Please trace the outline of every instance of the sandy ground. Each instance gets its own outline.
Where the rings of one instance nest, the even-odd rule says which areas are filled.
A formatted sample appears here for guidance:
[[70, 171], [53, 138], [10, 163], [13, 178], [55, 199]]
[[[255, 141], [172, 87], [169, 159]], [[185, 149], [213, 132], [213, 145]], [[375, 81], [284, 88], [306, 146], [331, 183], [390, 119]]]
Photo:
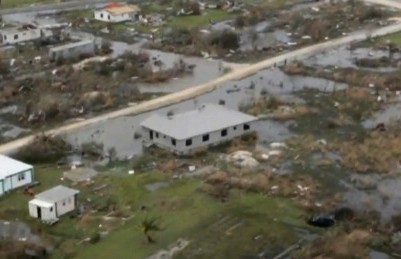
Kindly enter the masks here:
[[[253, 74], [262, 69], [268, 68], [284, 62], [294, 60], [298, 58], [313, 55], [322, 51], [352, 42], [364, 40], [371, 36], [373, 37], [385, 35], [401, 31], [401, 23], [397, 23], [392, 25], [387, 26], [374, 30], [368, 30], [357, 32], [345, 37], [329, 40], [325, 42], [298, 49], [251, 65], [247, 65], [239, 67], [235, 67], [232, 71], [212, 81], [177, 92], [147, 101], [145, 101], [137, 105], [125, 108], [88, 119], [55, 128], [44, 132], [49, 135], [58, 135], [65, 134], [92, 124], [118, 117], [129, 115], [138, 114], [150, 111], [187, 100], [214, 90], [225, 82], [243, 78]], [[4, 144], [0, 146], [0, 154], [8, 154], [14, 152], [34, 139], [34, 135], [30, 135]], [[372, 2], [392, 7], [401, 8], [401, 3], [385, 0], [366, 0]]]

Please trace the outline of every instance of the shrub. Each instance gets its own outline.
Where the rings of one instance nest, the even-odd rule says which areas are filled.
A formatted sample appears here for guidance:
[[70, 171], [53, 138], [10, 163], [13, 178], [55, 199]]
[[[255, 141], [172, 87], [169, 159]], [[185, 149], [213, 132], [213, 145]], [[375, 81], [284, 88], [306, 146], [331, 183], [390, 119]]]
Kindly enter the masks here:
[[96, 232], [94, 233], [90, 236], [90, 240], [88, 241], [92, 244], [95, 244], [99, 242], [101, 238], [100, 233]]

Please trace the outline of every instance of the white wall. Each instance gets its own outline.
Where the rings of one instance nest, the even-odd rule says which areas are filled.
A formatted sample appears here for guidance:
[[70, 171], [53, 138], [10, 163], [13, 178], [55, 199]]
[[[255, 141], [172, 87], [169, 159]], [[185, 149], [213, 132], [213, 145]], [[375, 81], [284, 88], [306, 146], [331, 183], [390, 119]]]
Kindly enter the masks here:
[[76, 203], [76, 196], [72, 196], [70, 197], [60, 201], [56, 202], [56, 212], [57, 217], [63, 216], [62, 215], [72, 211], [77, 207], [75, 207]]
[[94, 54], [95, 50], [95, 46], [94, 42], [83, 45], [78, 46], [74, 46], [76, 47], [62, 49], [58, 51], [54, 51], [53, 47], [49, 51], [49, 57], [52, 59], [56, 60], [61, 59], [76, 58], [80, 56], [82, 54]]
[[0, 32], [2, 41], [3, 43], [14, 44], [20, 42], [28, 41], [33, 40], [40, 39], [41, 37], [41, 30], [39, 29], [29, 29], [31, 30], [27, 30], [12, 32], [2, 31]]
[[105, 22], [116, 23], [120, 22], [129, 21], [133, 19], [134, 14], [125, 13], [123, 14], [116, 14], [114, 15], [110, 13], [105, 10], [98, 10], [94, 11], [94, 18], [97, 20]]
[[[50, 208], [43, 207], [39, 207], [41, 208], [41, 220], [52, 220], [57, 218], [55, 208], [54, 206]], [[33, 217], [38, 218], [37, 211], [37, 205], [30, 202], [28, 204], [29, 211], [29, 215]]]
[[[33, 175], [32, 170], [28, 170], [11, 176], [10, 178], [11, 180], [11, 189], [15, 189], [26, 185], [32, 182], [33, 180]], [[7, 189], [6, 191], [8, 191]]]
[[[221, 136], [221, 130], [209, 133], [209, 140], [204, 142], [203, 139], [203, 135], [197, 136], [192, 138], [192, 143], [190, 146], [186, 146], [186, 140], [176, 140], [176, 145], [174, 146], [172, 145], [171, 138], [160, 133], [158, 139], [155, 130], [153, 136], [153, 142], [158, 146], [169, 150], [178, 154], [185, 154], [193, 152], [201, 148], [209, 146], [214, 146], [232, 139], [247, 133], [254, 132], [255, 122], [246, 123], [250, 126], [250, 130], [244, 130], [244, 124], [242, 124], [232, 127], [227, 128], [227, 136]], [[143, 136], [145, 140], [150, 141], [149, 129], [143, 128]]]

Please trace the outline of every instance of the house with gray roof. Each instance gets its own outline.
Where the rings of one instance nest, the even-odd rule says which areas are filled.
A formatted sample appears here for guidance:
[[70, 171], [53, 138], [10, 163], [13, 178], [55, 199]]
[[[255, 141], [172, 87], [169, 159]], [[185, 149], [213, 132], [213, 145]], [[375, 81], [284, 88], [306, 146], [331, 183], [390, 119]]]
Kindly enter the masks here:
[[144, 134], [145, 142], [149, 142], [158, 146], [169, 150], [179, 155], [183, 155], [193, 153], [207, 147], [214, 146], [250, 132], [254, 131], [255, 125], [257, 118], [238, 111], [229, 109], [221, 105], [210, 104], [206, 104], [195, 110], [173, 115], [163, 115], [155, 113], [141, 123], [142, 130]]
[[34, 180], [34, 170], [33, 166], [6, 156], [0, 154], [0, 196], [14, 189], [15, 189], [32, 184]]
[[77, 209], [77, 196], [80, 191], [73, 189], [60, 185], [59, 185], [48, 190], [35, 195], [35, 198], [28, 203], [29, 211], [30, 216], [49, 222], [53, 221], [57, 221], [59, 217], [69, 212], [73, 211]]

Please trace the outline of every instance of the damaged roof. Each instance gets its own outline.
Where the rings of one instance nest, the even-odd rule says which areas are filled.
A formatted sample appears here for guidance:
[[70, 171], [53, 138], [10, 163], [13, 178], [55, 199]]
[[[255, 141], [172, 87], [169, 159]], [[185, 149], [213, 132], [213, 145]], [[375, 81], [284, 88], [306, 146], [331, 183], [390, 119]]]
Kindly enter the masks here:
[[221, 105], [210, 104], [206, 104], [195, 110], [189, 111], [171, 116], [156, 114], [154, 114], [140, 124], [141, 126], [171, 137], [177, 139], [184, 139], [220, 130], [230, 127], [258, 120], [253, 116], [235, 110], [231, 110]]

